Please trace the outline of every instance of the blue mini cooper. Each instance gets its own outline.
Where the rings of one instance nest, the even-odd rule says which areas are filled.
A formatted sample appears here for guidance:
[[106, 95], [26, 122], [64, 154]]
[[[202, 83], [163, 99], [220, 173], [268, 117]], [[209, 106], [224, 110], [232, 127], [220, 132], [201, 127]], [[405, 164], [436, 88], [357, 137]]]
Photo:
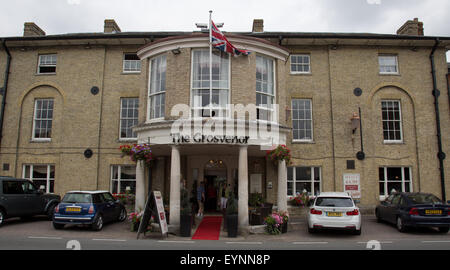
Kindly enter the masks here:
[[66, 193], [60, 204], [55, 207], [55, 212], [53, 218], [53, 225], [55, 229], [62, 229], [67, 224], [91, 226], [92, 229], [98, 231], [102, 229], [105, 223], [115, 221], [124, 221], [127, 216], [126, 210], [123, 204], [119, 201], [114, 199], [110, 192], [106, 191], [73, 191]]

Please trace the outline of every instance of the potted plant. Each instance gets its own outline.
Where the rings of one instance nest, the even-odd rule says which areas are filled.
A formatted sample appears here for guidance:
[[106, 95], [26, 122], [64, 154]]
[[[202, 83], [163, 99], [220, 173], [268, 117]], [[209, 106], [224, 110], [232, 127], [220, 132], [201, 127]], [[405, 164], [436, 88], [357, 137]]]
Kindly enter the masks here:
[[289, 165], [290, 164], [291, 156], [290, 149], [287, 148], [286, 145], [278, 145], [277, 147], [271, 150], [268, 150], [266, 153], [266, 157], [273, 161], [276, 166], [278, 163], [278, 161], [283, 161], [283, 159], [286, 163], [286, 165]]
[[276, 235], [281, 233], [281, 226], [283, 222], [283, 219], [281, 215], [275, 212], [265, 218], [264, 222], [266, 226], [266, 232], [272, 235]]
[[279, 213], [282, 218], [281, 233], [287, 233], [288, 227], [289, 213], [287, 211], [283, 211]]
[[140, 212], [134, 212], [129, 215], [129, 219], [131, 222], [131, 231], [134, 232], [138, 230], [139, 228], [140, 222], [142, 217], [142, 213]]
[[189, 237], [191, 236], [192, 214], [192, 210], [188, 192], [186, 188], [182, 188], [180, 192], [180, 233], [182, 237]]
[[238, 209], [237, 202], [236, 200], [233, 192], [231, 192], [227, 203], [226, 214], [226, 222], [228, 234], [228, 237], [237, 237], [238, 227]]

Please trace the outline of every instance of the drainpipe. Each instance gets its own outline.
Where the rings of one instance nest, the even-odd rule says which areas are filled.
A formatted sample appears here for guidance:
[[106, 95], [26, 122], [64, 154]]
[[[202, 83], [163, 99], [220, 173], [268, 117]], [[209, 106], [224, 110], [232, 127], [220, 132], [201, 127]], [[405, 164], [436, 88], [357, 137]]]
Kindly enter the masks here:
[[6, 103], [7, 90], [9, 75], [10, 71], [11, 55], [6, 45], [6, 43], [5, 39], [2, 39], [2, 45], [7, 55], [6, 66], [6, 68], [4, 78], [4, 84], [2, 89], [1, 90], [2, 98], [1, 109], [0, 114], [1, 112], [0, 119], [0, 149], [1, 147], [1, 143], [2, 139], [3, 129], [4, 114]]
[[433, 89], [432, 93], [434, 97], [436, 120], [437, 137], [438, 143], [438, 152], [437, 156], [439, 160], [439, 166], [441, 185], [442, 199], [445, 203], [446, 200], [445, 187], [444, 164], [443, 163], [446, 156], [442, 149], [442, 138], [440, 124], [440, 120], [439, 107], [438, 98], [441, 92], [437, 88], [436, 72], [435, 67], [434, 54], [439, 44], [439, 38], [435, 38], [435, 44], [431, 52], [430, 57], [431, 65], [431, 69], [433, 84]]

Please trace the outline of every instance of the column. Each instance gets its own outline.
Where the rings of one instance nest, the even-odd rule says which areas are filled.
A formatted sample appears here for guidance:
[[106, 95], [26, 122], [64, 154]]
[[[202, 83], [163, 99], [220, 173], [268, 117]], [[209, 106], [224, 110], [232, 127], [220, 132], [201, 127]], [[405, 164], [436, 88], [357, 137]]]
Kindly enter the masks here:
[[180, 180], [181, 175], [180, 170], [180, 157], [179, 146], [174, 145], [172, 146], [171, 157], [170, 184], [170, 225], [180, 226]]
[[248, 216], [248, 157], [247, 150], [248, 150], [247, 146], [240, 146], [239, 151], [239, 165], [238, 169], [239, 173], [238, 184], [238, 194], [239, 198], [238, 203], [238, 218], [240, 227], [248, 227], [249, 223]]
[[278, 161], [278, 192], [277, 199], [278, 211], [286, 211], [287, 209], [287, 172], [286, 161], [282, 160], [284, 161]]
[[145, 166], [143, 161], [137, 161], [136, 166], [136, 185], [135, 206], [135, 210], [136, 212], [144, 210], [146, 201], [146, 195], [145, 197], [146, 192], [145, 185]]

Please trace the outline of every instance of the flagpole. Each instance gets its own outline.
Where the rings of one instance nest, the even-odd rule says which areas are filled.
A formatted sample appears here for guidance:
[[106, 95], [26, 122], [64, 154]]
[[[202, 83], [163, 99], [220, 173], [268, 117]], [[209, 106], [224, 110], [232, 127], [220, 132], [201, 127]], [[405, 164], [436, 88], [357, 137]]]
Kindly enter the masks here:
[[[210, 101], [209, 105], [210, 109], [212, 105], [211, 103], [212, 99], [212, 10], [210, 10], [209, 13], [209, 75], [210, 81], [209, 86], [210, 84], [210, 89], [209, 101]], [[212, 115], [211, 109], [209, 112], [210, 116], [209, 114], [210, 118]]]

